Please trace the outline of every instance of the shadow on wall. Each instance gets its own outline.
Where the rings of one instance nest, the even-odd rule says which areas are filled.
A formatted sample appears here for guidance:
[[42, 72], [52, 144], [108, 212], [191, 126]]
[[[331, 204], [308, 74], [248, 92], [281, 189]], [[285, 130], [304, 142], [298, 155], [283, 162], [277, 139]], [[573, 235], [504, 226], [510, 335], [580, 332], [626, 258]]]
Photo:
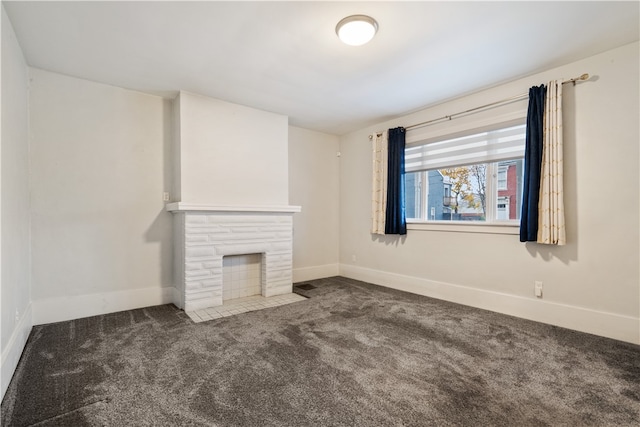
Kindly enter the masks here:
[[392, 245], [397, 247], [405, 242], [407, 235], [387, 235], [371, 234], [371, 240], [374, 242], [384, 243], [387, 247]]
[[173, 286], [173, 244], [172, 239], [173, 235], [172, 222], [172, 214], [166, 211], [163, 207], [144, 234], [145, 242], [158, 242], [160, 247], [159, 262], [161, 267], [160, 276], [162, 286]]
[[577, 261], [577, 245], [575, 241], [568, 241], [566, 245], [562, 246], [540, 244], [533, 242], [527, 242], [525, 245], [527, 250], [533, 258], [541, 257], [544, 261], [550, 261], [555, 258], [559, 260], [566, 265], [568, 265], [573, 261]]
[[[144, 234], [144, 238], [146, 242], [157, 242], [160, 246], [160, 282], [162, 286], [173, 286], [173, 215], [165, 210], [165, 205], [163, 202], [162, 209], [156, 216]], [[163, 133], [163, 190], [170, 193], [170, 197], [174, 198], [176, 194], [172, 194], [175, 190], [173, 183], [173, 164], [172, 160], [173, 140], [173, 117], [172, 110], [173, 106], [171, 100], [164, 100], [162, 113], [164, 126]]]

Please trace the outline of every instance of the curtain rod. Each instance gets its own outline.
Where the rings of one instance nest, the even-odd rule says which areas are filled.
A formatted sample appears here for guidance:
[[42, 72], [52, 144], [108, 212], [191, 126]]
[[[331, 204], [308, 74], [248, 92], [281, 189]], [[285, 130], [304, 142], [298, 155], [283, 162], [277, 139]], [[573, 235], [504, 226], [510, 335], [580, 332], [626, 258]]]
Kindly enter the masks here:
[[[484, 105], [449, 115], [407, 126], [405, 126], [405, 130], [423, 126], [444, 120], [450, 120], [457, 116], [462, 115], [484, 109], [517, 101], [528, 97], [528, 93], [522, 94]], [[577, 81], [584, 81], [589, 79], [589, 74], [585, 73], [578, 77], [563, 81], [562, 84], [571, 83], [575, 86]], [[372, 140], [374, 135], [369, 135], [369, 139]], [[381, 132], [376, 132], [376, 136], [380, 136]]]

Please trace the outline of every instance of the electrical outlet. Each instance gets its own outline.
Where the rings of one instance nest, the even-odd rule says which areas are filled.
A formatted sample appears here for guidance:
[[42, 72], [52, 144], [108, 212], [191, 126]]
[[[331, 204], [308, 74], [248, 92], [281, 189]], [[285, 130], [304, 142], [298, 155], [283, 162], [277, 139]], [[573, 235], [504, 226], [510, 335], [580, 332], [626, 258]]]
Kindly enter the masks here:
[[353, 254], [352, 257], [352, 262], [357, 262], [357, 258], [355, 254]]
[[163, 192], [163, 201], [170, 201], [170, 193], [168, 192]]
[[19, 312], [19, 311], [17, 308], [15, 311], [15, 322], [18, 323], [20, 319]]
[[542, 298], [543, 294], [543, 282], [541, 281], [536, 281], [534, 282], [535, 296], [538, 298]]

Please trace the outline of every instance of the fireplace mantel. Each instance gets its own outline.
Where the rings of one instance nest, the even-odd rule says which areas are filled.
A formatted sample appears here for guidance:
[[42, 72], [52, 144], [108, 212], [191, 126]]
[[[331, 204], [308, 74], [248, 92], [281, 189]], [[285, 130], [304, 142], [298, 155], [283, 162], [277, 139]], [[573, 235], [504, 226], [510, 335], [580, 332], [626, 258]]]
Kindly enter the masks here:
[[182, 202], [174, 202], [166, 204], [166, 210], [170, 212], [215, 212], [238, 213], [246, 212], [249, 213], [296, 213], [301, 211], [301, 206], [279, 205], [269, 205], [227, 206], [194, 203]]

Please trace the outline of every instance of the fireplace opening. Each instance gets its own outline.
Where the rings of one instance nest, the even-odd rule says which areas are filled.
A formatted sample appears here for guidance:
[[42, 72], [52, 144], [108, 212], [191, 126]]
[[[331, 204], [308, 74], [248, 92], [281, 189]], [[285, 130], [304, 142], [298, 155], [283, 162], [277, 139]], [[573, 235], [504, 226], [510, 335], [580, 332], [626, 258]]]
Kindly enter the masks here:
[[254, 254], [228, 255], [223, 257], [223, 301], [258, 295], [262, 295], [262, 262], [263, 254], [259, 253]]

